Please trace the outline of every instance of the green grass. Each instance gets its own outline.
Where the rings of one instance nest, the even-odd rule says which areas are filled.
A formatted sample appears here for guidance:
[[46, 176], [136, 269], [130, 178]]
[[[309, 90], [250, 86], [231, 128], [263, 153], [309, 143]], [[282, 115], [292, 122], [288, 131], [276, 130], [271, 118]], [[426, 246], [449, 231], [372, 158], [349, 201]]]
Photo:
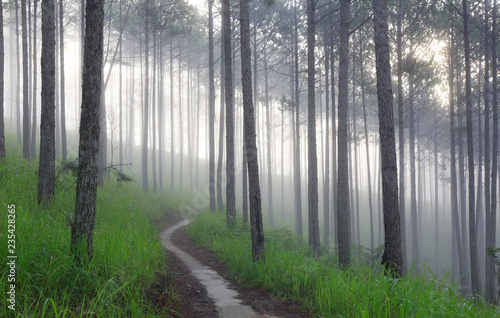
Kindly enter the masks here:
[[338, 268], [335, 256], [331, 254], [324, 256], [318, 261], [314, 260], [312, 252], [307, 246], [303, 246], [292, 232], [283, 228], [265, 232], [266, 246], [266, 262], [252, 263], [250, 236], [248, 228], [243, 226], [239, 218], [235, 226], [230, 228], [225, 224], [225, 215], [205, 213], [197, 216], [187, 229], [188, 234], [199, 243], [213, 250], [226, 262], [231, 274], [240, 282], [248, 286], [268, 289], [280, 297], [297, 301], [317, 315], [323, 317], [500, 317], [499, 307], [486, 304], [481, 298], [474, 303], [472, 299], [464, 299], [456, 292], [455, 285], [448, 280], [439, 280], [436, 276], [432, 279], [410, 275], [398, 280], [384, 276], [380, 266], [369, 266], [366, 260], [358, 258], [348, 270], [343, 271]]
[[[150, 288], [161, 277], [169, 276], [165, 255], [158, 238], [158, 221], [168, 211], [173, 211], [179, 203], [175, 198], [143, 193], [136, 183], [120, 185], [115, 181], [108, 181], [104, 188], [98, 190], [98, 196], [94, 242], [94, 257], [91, 263], [86, 265], [77, 264], [69, 254], [71, 228], [69, 224], [75, 206], [75, 177], [67, 174], [57, 178], [55, 198], [48, 208], [37, 205], [37, 175], [38, 163], [25, 161], [18, 153], [7, 152], [7, 158], [0, 158], [0, 258], [2, 262], [0, 273], [0, 317], [89, 317], [94, 313], [100, 317], [167, 317], [172, 314], [168, 301], [165, 307], [157, 308], [151, 293], [156, 292]], [[15, 233], [16, 275], [15, 279], [16, 311], [8, 310], [7, 295], [8, 290], [7, 243], [7, 205], [15, 205]], [[171, 303], [175, 301], [175, 294], [167, 292]]]

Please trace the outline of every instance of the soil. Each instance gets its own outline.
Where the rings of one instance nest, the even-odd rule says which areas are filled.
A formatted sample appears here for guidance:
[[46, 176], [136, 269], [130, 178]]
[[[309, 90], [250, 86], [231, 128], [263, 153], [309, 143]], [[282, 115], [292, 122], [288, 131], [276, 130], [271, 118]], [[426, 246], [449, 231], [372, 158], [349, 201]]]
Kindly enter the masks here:
[[[306, 317], [315, 317], [306, 311], [301, 309], [298, 304], [287, 301], [283, 301], [275, 297], [265, 290], [244, 287], [237, 283], [229, 274], [227, 267], [221, 260], [216, 257], [215, 253], [203, 247], [196, 245], [187, 235], [182, 228], [173, 233], [171, 240], [176, 246], [196, 259], [203, 264], [212, 268], [221, 276], [230, 282], [233, 289], [237, 290], [244, 305], [248, 305], [264, 317], [308, 318]], [[156, 303], [160, 306], [170, 304], [175, 312], [173, 312], [173, 317], [198, 318], [207, 318], [218, 317], [218, 313], [214, 303], [207, 293], [204, 287], [190, 272], [178, 258], [174, 256], [172, 252], [167, 252], [168, 265], [171, 275], [163, 280], [162, 285], [162, 289], [169, 288], [173, 289], [180, 299], [161, 299]], [[161, 220], [163, 224], [170, 226], [176, 223], [181, 218], [169, 218]]]

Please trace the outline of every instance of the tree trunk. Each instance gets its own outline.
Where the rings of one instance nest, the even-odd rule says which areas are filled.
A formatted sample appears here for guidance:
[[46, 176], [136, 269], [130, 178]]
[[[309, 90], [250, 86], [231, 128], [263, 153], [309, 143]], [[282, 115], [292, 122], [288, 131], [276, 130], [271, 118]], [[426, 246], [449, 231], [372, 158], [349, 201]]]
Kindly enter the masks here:
[[385, 238], [384, 253], [382, 257], [382, 263], [387, 271], [397, 276], [402, 276], [401, 234], [400, 229], [400, 219], [398, 203], [398, 181], [395, 141], [393, 114], [390, 57], [390, 51], [388, 33], [388, 13], [386, 0], [373, 0], [374, 14], [375, 45], [377, 72], [377, 90], [379, 110], [379, 128], [381, 148], [382, 177], [383, 189], [384, 228]]
[[[329, 77], [330, 65], [330, 50], [329, 46], [333, 43], [326, 44], [326, 41], [324, 47], [325, 53], [325, 106], [326, 112], [325, 135], [325, 142], [324, 157], [325, 157], [323, 189], [323, 210], [324, 216], [323, 220], [324, 224], [324, 241], [327, 247], [329, 247], [330, 233], [330, 163], [330, 147], [329, 125], [330, 89]], [[325, 41], [329, 38], [328, 29], [328, 25], [325, 23], [324, 35]]]
[[[490, 193], [491, 197], [490, 213], [486, 217], [486, 248], [495, 248], [496, 242], [496, 217], [497, 201], [498, 163], [498, 157], [499, 153], [498, 144], [499, 140], [498, 119], [498, 94], [497, 87], [498, 83], [497, 64], [496, 55], [497, 57], [497, 28], [496, 24], [497, 6], [497, 2], [494, 1], [493, 11], [492, 32], [492, 58], [492, 69], [493, 81], [492, 85], [493, 97], [492, 103], [493, 117], [492, 151], [491, 172], [491, 189]], [[495, 265], [494, 258], [488, 254], [486, 257], [485, 275], [487, 284], [486, 289], [486, 298], [489, 302], [497, 304], [497, 301], [495, 292], [496, 290], [495, 275]], [[486, 206], [490, 203], [486, 202]]]
[[453, 231], [455, 235], [455, 243], [457, 254], [459, 261], [459, 276], [463, 278], [465, 274], [465, 262], [463, 262], [463, 257], [461, 257], [462, 251], [462, 245], [460, 223], [458, 209], [458, 188], [457, 181], [456, 160], [455, 119], [454, 90], [454, 79], [453, 72], [455, 64], [454, 56], [455, 51], [453, 41], [453, 24], [450, 36], [449, 63], [448, 85], [450, 92], [449, 97], [450, 119], [450, 137], [451, 135], [450, 164], [451, 190], [451, 207]]
[[38, 129], [37, 116], [37, 81], [38, 76], [37, 75], [37, 68], [38, 70], [37, 63], [38, 65], [37, 58], [37, 5], [38, 1], [34, 0], [34, 20], [33, 25], [34, 30], [33, 35], [33, 86], [32, 95], [33, 93], [32, 99], [33, 103], [32, 108], [32, 122], [30, 151], [30, 155], [32, 159], [36, 159], [36, 133]]
[[397, 38], [397, 79], [398, 101], [397, 99], [398, 107], [398, 126], [399, 148], [399, 200], [401, 224], [401, 238], [402, 250], [403, 272], [408, 271], [407, 258], [407, 241], [406, 220], [405, 197], [405, 151], [404, 128], [403, 92], [402, 73], [403, 75], [402, 44], [402, 21], [403, 11], [402, 0], [399, 0], [398, 7]]
[[478, 265], [477, 236], [475, 209], [475, 177], [473, 135], [473, 107], [472, 102], [471, 69], [469, 35], [469, 17], [468, 6], [466, 0], [462, 1], [463, 8], [464, 30], [465, 67], [466, 75], [466, 111], [467, 133], [468, 157], [468, 170], [469, 218], [470, 262], [471, 260], [471, 275], [472, 289], [473, 293], [479, 295], [481, 290]]
[[[224, 147], [224, 133], [225, 119], [224, 121], [225, 114], [224, 101], [225, 91], [224, 87], [225, 77], [225, 70], [224, 72], [225, 62], [224, 64], [225, 53], [224, 47], [222, 44], [221, 53], [221, 80], [220, 95], [219, 128], [218, 156], [217, 171], [216, 179], [217, 181], [216, 191], [217, 199], [217, 208], [219, 213], [222, 213], [224, 210], [223, 193], [222, 189], [223, 181], [223, 169]], [[222, 39], [224, 36], [224, 29], [222, 29]]]
[[174, 136], [175, 131], [174, 126], [175, 128], [174, 102], [174, 86], [173, 63], [173, 39], [171, 38], [169, 43], [170, 47], [169, 46], [170, 52], [169, 64], [170, 72], [170, 103], [171, 125], [170, 123], [171, 129], [170, 135], [171, 141], [171, 145], [170, 149], [171, 153], [171, 161], [170, 184], [170, 191], [173, 191], [174, 187], [175, 167], [175, 140]]
[[231, 25], [230, 4], [229, 0], [222, 0], [223, 28], [224, 66], [224, 73], [226, 117], [226, 151], [227, 155], [226, 160], [226, 174], [227, 178], [226, 185], [226, 211], [227, 223], [231, 224], [235, 223], [236, 212], [235, 195], [235, 150], [234, 141], [235, 137], [234, 120], [234, 109], [232, 67], [231, 34]]
[[144, 32], [145, 36], [145, 50], [145, 65], [144, 88], [144, 100], [142, 142], [142, 161], [141, 159], [142, 168], [143, 190], [147, 193], [149, 189], [148, 176], [148, 122], [149, 86], [149, 0], [145, 0], [145, 28]]
[[55, 24], [54, 19], [55, 7], [54, 0], [43, 0], [42, 5], [42, 50], [41, 59], [42, 89], [41, 98], [42, 104], [40, 134], [39, 178], [38, 187], [38, 205], [43, 201], [50, 202], [54, 195], [55, 181]]
[[208, 117], [209, 125], [209, 187], [210, 207], [210, 211], [214, 212], [216, 208], [215, 179], [215, 138], [214, 134], [215, 114], [215, 95], [214, 62], [214, 54], [213, 49], [214, 45], [213, 40], [213, 0], [209, 0], [208, 6], [209, 6], [209, 45], [209, 119]]
[[87, 0], [86, 11], [87, 20], [85, 33], [84, 64], [82, 80], [82, 106], [80, 130], [79, 158], [76, 193], [75, 216], [71, 226], [71, 253], [78, 259], [82, 259], [89, 263], [93, 256], [93, 233], [95, 222], [97, 191], [97, 177], [99, 144], [100, 116], [100, 100], [102, 81], [103, 35], [104, 0]]
[[[371, 169], [370, 163], [369, 144], [369, 138], [367, 124], [366, 99], [365, 93], [364, 70], [364, 66], [363, 64], [364, 60], [362, 42], [362, 38], [360, 35], [359, 39], [360, 49], [360, 64], [361, 89], [363, 112], [364, 127], [366, 150], [367, 178], [368, 186], [369, 211], [370, 227], [370, 254], [373, 259], [374, 247], [374, 234], [373, 205], [372, 192]], [[404, 267], [401, 268], [404, 270]]]
[[309, 238], [309, 243], [313, 248], [316, 257], [319, 258], [321, 253], [319, 231], [318, 208], [318, 182], [316, 138], [315, 94], [315, 58], [314, 54], [315, 42], [315, 0], [308, 0], [307, 5], [307, 36], [308, 82], [308, 171], [308, 194]]
[[267, 163], [268, 187], [267, 191], [268, 197], [268, 204], [269, 222], [271, 227], [274, 227], [274, 221], [273, 198], [272, 175], [272, 159], [271, 146], [272, 142], [271, 135], [270, 105], [269, 98], [268, 61], [266, 44], [264, 44], [264, 66], [265, 88], [266, 128], [266, 132], [267, 156]]
[[29, 88], [28, 83], [29, 79], [28, 64], [28, 54], [27, 25], [26, 0], [21, 0], [22, 33], [22, 44], [23, 66], [23, 157], [26, 159], [30, 159], [30, 118], [29, 93]]
[[152, 146], [151, 161], [152, 169], [153, 189], [153, 193], [157, 193], [158, 188], [157, 179], [157, 173], [156, 166], [157, 168], [156, 156], [157, 158], [156, 149], [157, 140], [156, 121], [157, 123], [156, 114], [156, 76], [157, 66], [156, 43], [156, 31], [153, 31], [153, 61], [152, 74], [153, 72], [151, 87], [152, 87], [151, 106], [151, 115], [152, 113], [151, 122], [151, 136]]
[[348, 149], [347, 120], [348, 94], [348, 74], [349, 52], [349, 40], [350, 0], [341, 0], [340, 5], [340, 43], [339, 66], [338, 127], [338, 198], [337, 207], [338, 221], [337, 226], [338, 230], [339, 260], [341, 266], [348, 267], [350, 263], [350, 222], [349, 189]]
[[261, 198], [259, 180], [255, 124], [254, 110], [252, 98], [251, 63], [250, 37], [249, 0], [240, 0], [241, 57], [242, 69], [242, 85], [244, 113], [244, 132], [247, 148], [247, 159], [249, 182], [250, 212], [252, 248], [252, 254], [254, 262], [265, 260], [264, 240], [261, 205]]
[[16, 110], [16, 118], [17, 136], [18, 144], [21, 144], [22, 140], [21, 123], [21, 118], [20, 95], [20, 78], [21, 68], [20, 64], [21, 56], [19, 50], [19, 13], [18, 15], [19, 9], [19, 0], [15, 0], [15, 17], [16, 39], [16, 46], [15, 44], [16, 50], [16, 89], [14, 102]]
[[62, 154], [62, 161], [67, 161], [67, 145], [66, 122], [65, 97], [65, 79], [64, 56], [64, 13], [63, 0], [59, 0], [59, 9], [60, 13], [59, 15], [60, 29], [59, 33], [60, 41], [59, 48], [60, 46], [60, 106], [61, 132], [61, 136], [62, 148], [61, 146]]
[[295, 110], [295, 135], [294, 168], [294, 194], [295, 204], [295, 233], [301, 237], [303, 235], [302, 212], [301, 176], [300, 153], [300, 101], [299, 78], [299, 65], [298, 42], [298, 27], [297, 0], [293, 0], [295, 4], [294, 9], [294, 56], [295, 78], [294, 100]]

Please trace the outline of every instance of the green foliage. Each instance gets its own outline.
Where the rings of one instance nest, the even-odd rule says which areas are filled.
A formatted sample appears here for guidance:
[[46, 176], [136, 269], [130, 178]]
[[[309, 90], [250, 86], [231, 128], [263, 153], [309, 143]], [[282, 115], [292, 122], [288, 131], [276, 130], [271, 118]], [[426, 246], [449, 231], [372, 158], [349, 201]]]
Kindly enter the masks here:
[[[156, 308], [151, 288], [160, 277], [167, 275], [165, 256], [158, 239], [158, 230], [152, 221], [164, 216], [166, 210], [171, 210], [165, 198], [144, 193], [133, 183], [125, 183], [117, 190], [117, 180], [109, 181], [103, 189], [99, 189], [98, 196], [94, 242], [94, 258], [90, 264], [75, 264], [74, 258], [69, 255], [71, 229], [69, 223], [75, 203], [75, 177], [69, 173], [61, 174], [57, 180], [54, 201], [45, 208], [37, 205], [37, 173], [38, 163], [26, 161], [16, 154], [7, 153], [7, 158], [0, 161], [0, 228], [0, 258], [7, 261], [7, 206], [15, 204], [15, 236], [16, 272], [15, 282], [16, 302], [15, 308], [18, 317], [88, 317], [96, 315], [100, 317], [163, 317], [172, 315], [169, 304], [162, 308]], [[0, 301], [0, 317], [7, 317], [12, 313], [7, 306], [8, 271], [3, 263], [0, 273], [0, 290], [3, 296]], [[175, 301], [175, 295], [170, 295], [170, 302]]]
[[[309, 247], [303, 245], [291, 231], [284, 229], [269, 230], [265, 233], [266, 241], [266, 262], [252, 263], [249, 229], [241, 224], [241, 220], [237, 220], [237, 224], [228, 228], [223, 215], [205, 213], [197, 216], [187, 229], [189, 235], [199, 243], [215, 251], [226, 263], [232, 276], [245, 285], [267, 289], [283, 298], [296, 301], [320, 317], [498, 317], [500, 313], [499, 309], [486, 303], [481, 299], [465, 299], [456, 293], [456, 287], [447, 276], [445, 279], [408, 276], [398, 280], [385, 276], [381, 267], [367, 265], [366, 260], [357, 262], [344, 272], [338, 268], [335, 256], [325, 255], [316, 262]], [[353, 248], [353, 253], [357, 253], [357, 248]]]

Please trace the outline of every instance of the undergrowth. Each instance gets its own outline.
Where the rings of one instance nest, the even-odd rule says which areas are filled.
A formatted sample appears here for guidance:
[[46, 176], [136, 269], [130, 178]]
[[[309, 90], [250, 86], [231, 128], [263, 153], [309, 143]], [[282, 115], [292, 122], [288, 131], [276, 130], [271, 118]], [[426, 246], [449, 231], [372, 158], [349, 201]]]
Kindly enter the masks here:
[[[161, 275], [168, 275], [165, 259], [158, 237], [158, 229], [154, 224], [168, 211], [173, 211], [177, 201], [144, 193], [136, 183], [124, 184], [111, 180], [98, 190], [98, 196], [94, 242], [94, 258], [90, 264], [77, 264], [69, 254], [71, 228], [70, 223], [75, 203], [75, 177], [70, 174], [60, 174], [57, 179], [55, 196], [50, 205], [40, 207], [37, 203], [37, 176], [38, 162], [24, 160], [18, 153], [7, 153], [7, 158], [0, 158], [0, 258], [2, 262], [0, 274], [0, 317], [139, 317], [158, 316], [167, 317], [173, 314], [170, 303], [175, 301], [175, 294], [167, 291], [155, 291], [150, 289]], [[7, 295], [11, 284], [8, 280], [9, 270], [7, 264], [7, 213], [9, 205], [15, 205], [15, 252], [17, 256], [15, 268], [15, 311], [8, 308]], [[155, 302], [152, 293], [170, 293], [159, 307]]]
[[224, 260], [235, 279], [248, 286], [267, 289], [282, 298], [297, 301], [316, 315], [322, 317], [499, 317], [500, 313], [499, 308], [486, 303], [481, 299], [465, 299], [456, 292], [456, 286], [448, 279], [418, 277], [410, 274], [399, 280], [384, 276], [382, 268], [377, 265], [371, 266], [366, 262], [359, 259], [347, 270], [338, 269], [336, 257], [329, 254], [316, 261], [310, 248], [302, 244], [292, 232], [286, 229], [268, 230], [265, 234], [265, 248], [266, 258], [265, 262], [252, 263], [251, 246], [249, 229], [238, 219], [237, 224], [230, 227], [226, 226], [225, 215], [205, 213], [197, 216], [187, 229], [188, 235], [197, 242], [213, 250]]

